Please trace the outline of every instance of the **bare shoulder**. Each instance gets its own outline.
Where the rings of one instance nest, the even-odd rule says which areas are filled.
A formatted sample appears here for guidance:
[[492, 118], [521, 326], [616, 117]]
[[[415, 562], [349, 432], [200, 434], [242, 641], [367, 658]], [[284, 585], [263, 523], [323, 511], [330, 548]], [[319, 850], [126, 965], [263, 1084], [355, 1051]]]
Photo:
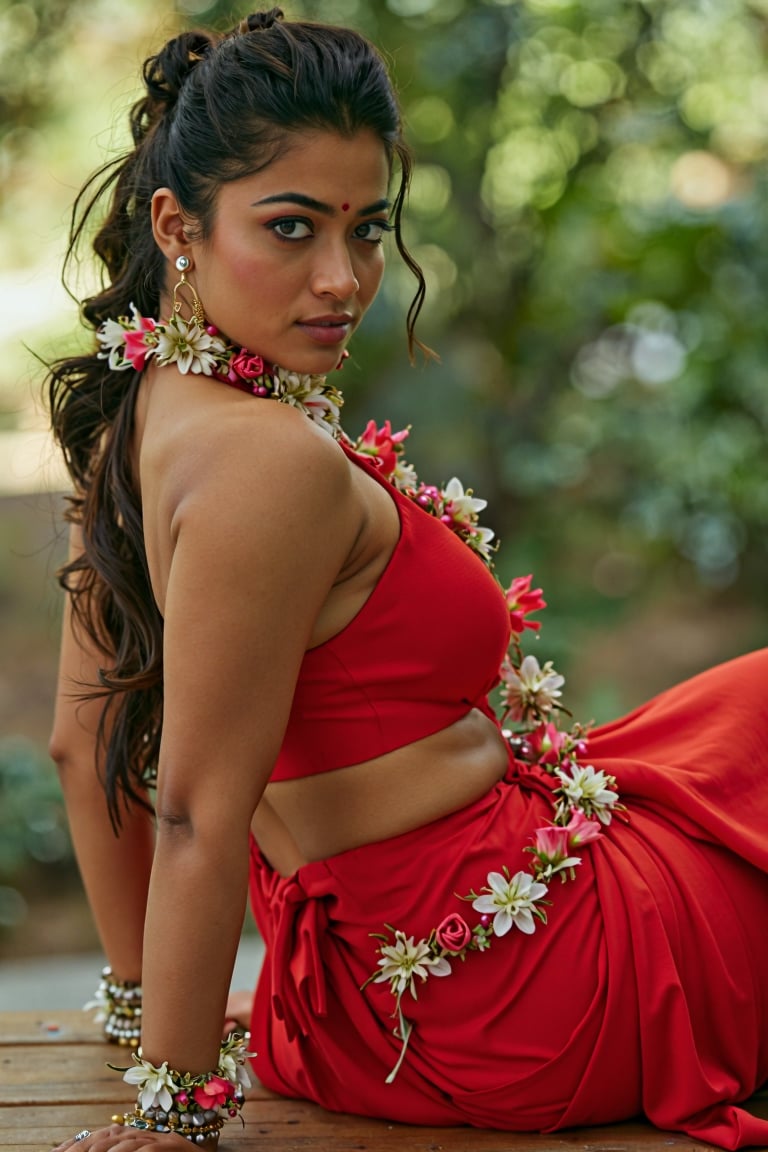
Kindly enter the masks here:
[[275, 533], [296, 543], [303, 537], [319, 540], [327, 536], [326, 545], [343, 551], [351, 547], [357, 531], [355, 490], [346, 456], [331, 436], [293, 407], [244, 397], [245, 403], [218, 408], [214, 423], [201, 422], [193, 445], [187, 445], [177, 471], [174, 505], [169, 526], [174, 540], [184, 525], [203, 523], [210, 538], [248, 526], [255, 547], [273, 549]]

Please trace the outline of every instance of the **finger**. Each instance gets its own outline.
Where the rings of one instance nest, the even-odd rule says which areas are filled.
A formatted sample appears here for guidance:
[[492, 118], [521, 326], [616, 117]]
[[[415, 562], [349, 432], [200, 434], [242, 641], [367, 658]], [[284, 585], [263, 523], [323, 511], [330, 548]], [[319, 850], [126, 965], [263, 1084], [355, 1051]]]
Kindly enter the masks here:
[[55, 1152], [64, 1152], [65, 1149], [78, 1148], [81, 1144], [85, 1145], [92, 1134], [89, 1129], [81, 1129], [79, 1132], [66, 1139], [52, 1151]]

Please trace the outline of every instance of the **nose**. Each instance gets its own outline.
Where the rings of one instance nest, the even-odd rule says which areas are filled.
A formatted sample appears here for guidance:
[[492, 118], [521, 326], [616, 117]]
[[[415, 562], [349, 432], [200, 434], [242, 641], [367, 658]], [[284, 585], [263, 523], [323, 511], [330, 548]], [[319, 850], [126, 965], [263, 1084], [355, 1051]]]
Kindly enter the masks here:
[[340, 300], [348, 300], [358, 292], [360, 285], [356, 276], [350, 252], [346, 242], [326, 245], [321, 250], [318, 244], [317, 259], [312, 281], [313, 292], [318, 296], [330, 296]]

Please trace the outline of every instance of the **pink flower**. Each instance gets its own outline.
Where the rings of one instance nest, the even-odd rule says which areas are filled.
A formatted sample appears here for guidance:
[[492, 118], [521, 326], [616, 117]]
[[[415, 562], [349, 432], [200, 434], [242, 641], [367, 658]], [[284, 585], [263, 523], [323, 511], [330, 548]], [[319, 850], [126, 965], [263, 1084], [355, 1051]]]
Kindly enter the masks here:
[[391, 423], [388, 419], [381, 428], [377, 428], [375, 421], [370, 420], [363, 433], [358, 439], [355, 446], [356, 450], [374, 458], [385, 477], [390, 477], [394, 473], [397, 466], [397, 457], [402, 451], [401, 445], [409, 434], [409, 428], [393, 433], [391, 427]]
[[572, 810], [573, 814], [570, 820], [563, 830], [568, 833], [571, 847], [577, 847], [595, 840], [601, 835], [601, 826], [599, 820], [588, 818], [581, 810]]
[[229, 366], [229, 379], [233, 380], [238, 378], [248, 380], [256, 379], [265, 374], [265, 364], [263, 358], [250, 352], [242, 347], [240, 351], [233, 357]]
[[512, 631], [519, 636], [526, 628], [537, 632], [540, 628], [540, 623], [527, 620], [526, 616], [532, 612], [537, 611], [546, 607], [546, 601], [542, 598], [542, 588], [531, 590], [532, 575], [515, 578], [505, 593], [506, 600], [510, 613]]
[[543, 764], [559, 764], [560, 756], [567, 739], [565, 733], [559, 731], [552, 722], [541, 723], [533, 732], [527, 734], [527, 739], [530, 745], [534, 761]]
[[131, 362], [133, 368], [137, 371], [141, 371], [144, 367], [147, 355], [154, 344], [146, 341], [146, 333], [153, 331], [156, 325], [154, 319], [142, 317], [136, 314], [137, 329], [126, 330], [124, 335], [125, 347], [124, 357]]
[[568, 855], [570, 842], [569, 831], [564, 827], [550, 825], [536, 830], [536, 836], [534, 848], [535, 853], [544, 861], [551, 864], [561, 863]]
[[561, 874], [561, 880], [565, 880], [565, 871], [572, 870], [581, 863], [580, 858], [569, 854], [571, 848], [569, 832], [564, 826], [550, 825], [536, 830], [534, 845], [526, 850], [534, 854], [540, 862], [535, 877], [548, 881], [557, 873]]
[[463, 950], [471, 940], [472, 933], [464, 919], [459, 914], [451, 914], [444, 919], [436, 930], [436, 941], [439, 946], [446, 951], [457, 953]]
[[234, 1088], [230, 1081], [215, 1075], [210, 1077], [204, 1085], [195, 1087], [192, 1094], [195, 1102], [205, 1109], [213, 1109], [227, 1104], [232, 1096]]

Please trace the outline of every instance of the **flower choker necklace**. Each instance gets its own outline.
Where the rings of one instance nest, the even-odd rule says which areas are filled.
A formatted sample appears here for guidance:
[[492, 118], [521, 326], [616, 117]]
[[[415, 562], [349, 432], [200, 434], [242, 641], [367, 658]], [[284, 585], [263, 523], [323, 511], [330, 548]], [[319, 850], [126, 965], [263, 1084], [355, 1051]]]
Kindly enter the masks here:
[[336, 439], [341, 438], [340, 411], [343, 401], [341, 394], [323, 375], [292, 372], [268, 362], [244, 348], [227, 343], [213, 325], [201, 325], [193, 318], [188, 321], [175, 314], [166, 324], [141, 316], [135, 306], [130, 304], [131, 317], [123, 316], [105, 321], [96, 332], [101, 348], [97, 356], [108, 360], [110, 369], [142, 371], [152, 356], [160, 366], [176, 364], [179, 372], [209, 376], [258, 397], [270, 397], [298, 408]]
[[454, 476], [444, 488], [421, 483], [414, 469], [403, 459], [404, 443], [410, 429], [393, 432], [388, 420], [380, 429], [371, 420], [362, 434], [354, 441], [341, 429], [340, 418], [343, 396], [323, 375], [295, 373], [266, 362], [262, 357], [226, 342], [215, 327], [193, 318], [186, 320], [175, 313], [166, 324], [144, 317], [130, 304], [131, 315], [105, 321], [97, 331], [100, 358], [108, 360], [110, 369], [142, 371], [152, 356], [160, 366], [176, 364], [179, 373], [207, 375], [258, 397], [270, 397], [299, 409], [314, 422], [373, 466], [390, 484], [444, 524], [491, 567], [493, 531], [478, 525], [478, 514], [488, 502], [474, 497], [470, 488], [465, 491], [460, 481]]

